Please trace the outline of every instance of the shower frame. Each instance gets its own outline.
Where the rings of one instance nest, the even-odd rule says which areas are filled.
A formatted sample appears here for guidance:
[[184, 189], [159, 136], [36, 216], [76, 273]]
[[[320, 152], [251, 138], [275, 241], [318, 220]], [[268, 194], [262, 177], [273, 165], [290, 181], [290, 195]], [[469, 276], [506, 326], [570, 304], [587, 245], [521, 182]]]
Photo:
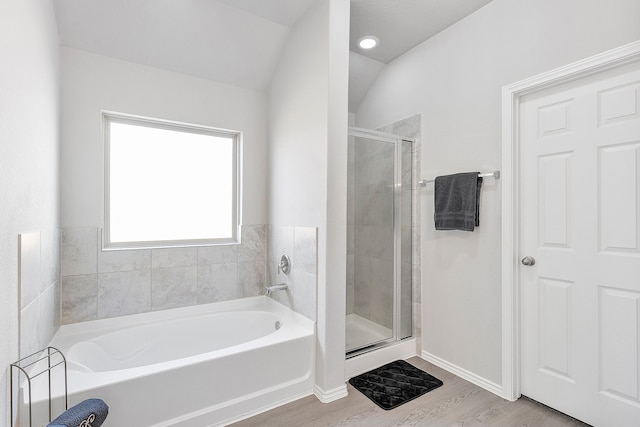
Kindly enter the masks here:
[[[358, 137], [377, 141], [390, 143], [394, 144], [393, 175], [393, 246], [393, 324], [391, 337], [358, 347], [346, 352], [347, 359], [382, 348], [413, 336], [412, 313], [412, 303], [408, 304], [410, 320], [409, 334], [403, 338], [401, 331], [402, 319], [402, 214], [402, 156], [403, 142], [410, 143], [413, 151], [414, 138], [408, 138], [393, 134], [368, 129], [349, 126], [348, 131], [348, 137]], [[413, 221], [412, 205], [409, 210], [411, 226]], [[410, 165], [411, 171], [411, 183], [413, 180], [413, 165]], [[413, 253], [413, 242], [411, 242], [411, 250]]]

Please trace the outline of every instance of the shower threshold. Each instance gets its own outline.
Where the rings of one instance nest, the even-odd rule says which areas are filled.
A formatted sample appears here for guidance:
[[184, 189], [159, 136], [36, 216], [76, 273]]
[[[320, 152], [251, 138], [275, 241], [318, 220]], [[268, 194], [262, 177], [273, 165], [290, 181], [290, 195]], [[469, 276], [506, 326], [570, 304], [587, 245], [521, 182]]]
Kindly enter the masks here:
[[346, 350], [347, 354], [375, 346], [379, 343], [391, 339], [393, 336], [392, 330], [356, 314], [348, 314], [346, 317]]

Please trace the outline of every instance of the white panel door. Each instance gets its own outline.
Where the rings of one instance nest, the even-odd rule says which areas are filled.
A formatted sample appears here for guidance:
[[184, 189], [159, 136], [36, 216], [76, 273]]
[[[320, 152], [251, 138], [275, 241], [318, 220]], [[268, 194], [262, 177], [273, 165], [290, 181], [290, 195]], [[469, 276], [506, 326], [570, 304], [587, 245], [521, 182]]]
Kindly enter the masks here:
[[595, 426], [640, 426], [640, 65], [631, 64], [526, 96], [520, 106], [519, 118], [520, 162], [520, 257], [530, 256], [536, 261], [532, 266], [520, 265], [521, 319], [521, 392], [525, 395]]

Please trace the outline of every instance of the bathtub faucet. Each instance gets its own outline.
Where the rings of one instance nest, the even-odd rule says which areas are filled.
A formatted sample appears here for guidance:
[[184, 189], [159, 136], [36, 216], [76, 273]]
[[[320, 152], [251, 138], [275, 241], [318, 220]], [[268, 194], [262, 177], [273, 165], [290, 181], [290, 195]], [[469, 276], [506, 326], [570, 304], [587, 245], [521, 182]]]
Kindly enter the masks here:
[[286, 283], [282, 283], [280, 284], [276, 284], [267, 286], [266, 291], [266, 295], [269, 296], [274, 292], [280, 290], [284, 290], [288, 288], [288, 286]]

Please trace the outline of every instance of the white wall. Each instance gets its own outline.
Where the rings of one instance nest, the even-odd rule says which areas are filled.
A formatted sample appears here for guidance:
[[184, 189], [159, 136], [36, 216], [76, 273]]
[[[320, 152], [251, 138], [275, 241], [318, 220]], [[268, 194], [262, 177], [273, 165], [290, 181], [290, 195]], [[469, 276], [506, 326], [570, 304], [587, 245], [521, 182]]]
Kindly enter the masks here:
[[317, 384], [326, 392], [335, 391], [334, 398], [339, 396], [344, 386], [346, 298], [347, 205], [348, 121], [348, 97], [350, 4], [349, 0], [330, 0], [329, 5], [329, 63], [327, 159], [327, 197], [326, 276], [326, 287], [323, 292], [319, 292], [318, 302], [319, 312], [318, 318], [326, 329], [325, 343], [327, 356]]
[[275, 75], [269, 90], [269, 215], [270, 223], [276, 225], [321, 226], [324, 234], [326, 219], [326, 159], [328, 109], [327, 105], [328, 77], [328, 12], [327, 1], [321, 0], [292, 28]]
[[346, 142], [347, 121], [348, 29], [349, 4], [348, 0], [318, 0], [312, 9], [298, 21], [291, 31], [269, 92], [269, 139], [270, 143], [269, 196], [269, 223], [274, 225], [318, 227], [318, 339], [316, 384], [322, 393], [330, 393], [334, 389], [344, 387], [344, 325], [346, 266], [343, 256], [334, 264], [334, 258], [346, 255]]
[[348, 106], [348, 110], [352, 113], [356, 111], [360, 103], [368, 91], [370, 87], [375, 81], [379, 73], [386, 64], [360, 54], [356, 52], [350, 51], [349, 56]]
[[69, 48], [62, 48], [62, 125], [61, 174], [61, 227], [96, 227], [102, 225], [103, 211], [103, 151], [101, 110], [106, 110], [242, 131], [243, 135], [243, 224], [265, 224], [267, 215], [267, 99], [264, 93], [136, 64]]
[[[640, 38], [640, 3], [636, 0], [520, 0], [495, 0], [488, 5], [402, 56], [385, 67], [356, 112], [357, 126], [375, 128], [419, 112], [423, 115], [422, 175], [426, 178], [448, 173], [470, 170], [492, 171], [500, 168], [501, 147], [501, 87], [505, 85], [621, 45]], [[480, 227], [475, 233], [452, 232], [435, 232], [433, 228], [433, 190], [425, 189], [422, 199], [422, 258], [423, 354], [443, 361], [477, 376], [488, 384], [501, 385], [501, 368], [500, 215], [501, 209], [500, 182], [487, 179], [482, 193]]]
[[59, 86], [58, 43], [56, 24], [51, 2], [34, 0], [8, 0], [0, 2], [0, 56], [2, 63], [0, 70], [0, 161], [0, 285], [0, 400], [0, 424], [9, 426], [8, 365], [18, 358], [18, 233], [54, 229], [59, 227], [58, 161], [59, 143], [58, 119], [59, 115]]

